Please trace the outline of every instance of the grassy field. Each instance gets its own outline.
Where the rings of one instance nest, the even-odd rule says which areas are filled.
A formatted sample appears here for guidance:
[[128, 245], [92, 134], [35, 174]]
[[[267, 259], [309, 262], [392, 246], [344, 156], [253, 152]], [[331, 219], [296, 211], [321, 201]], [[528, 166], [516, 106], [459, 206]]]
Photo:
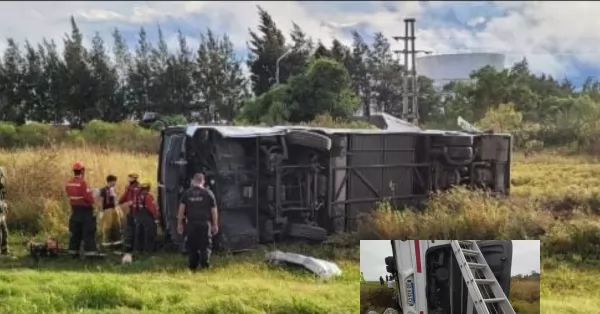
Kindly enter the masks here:
[[[359, 257], [358, 248], [338, 248], [326, 245], [316, 246], [297, 246], [263, 247], [255, 252], [231, 256], [216, 256], [213, 260], [214, 267], [210, 271], [191, 274], [186, 269], [185, 256], [162, 254], [144, 258], [126, 266], [121, 265], [118, 257], [112, 257], [104, 261], [73, 261], [67, 257], [41, 261], [37, 266], [27, 256], [24, 244], [26, 237], [12, 233], [11, 244], [15, 258], [0, 257], [0, 314], [61, 313], [316, 313], [356, 312], [359, 306]], [[154, 182], [156, 171], [156, 157], [121, 153], [106, 150], [57, 148], [44, 150], [0, 151], [0, 164], [6, 167], [8, 177], [9, 225], [11, 229], [37, 235], [38, 240], [50, 234], [65, 239], [67, 211], [65, 206], [64, 185], [69, 176], [71, 163], [76, 160], [83, 160], [88, 167], [87, 179], [92, 186], [101, 186], [107, 174], [112, 173], [121, 178], [118, 188], [122, 192], [127, 172], [134, 171]], [[309, 271], [270, 266], [264, 263], [264, 251], [272, 248], [315, 256], [337, 262], [344, 272], [343, 276], [322, 283]]]
[[581, 263], [565, 262], [559, 258], [551, 257], [542, 258], [541, 312], [545, 314], [576, 314], [583, 313], [596, 314], [600, 313], [600, 298], [598, 298], [598, 291], [600, 291], [600, 261]]
[[312, 273], [299, 268], [284, 268], [264, 264], [264, 248], [255, 252], [225, 256], [216, 256], [213, 260], [214, 267], [209, 270], [193, 274], [186, 270], [186, 260], [184, 256], [163, 253], [142, 258], [131, 265], [121, 265], [117, 256], [101, 261], [74, 261], [67, 257], [41, 260], [37, 265], [21, 251], [16, 252], [18, 259], [0, 258], [0, 313], [6, 314], [19, 313], [245, 313], [322, 313], [355, 312], [359, 306], [358, 293], [359, 284], [357, 250], [320, 247], [284, 246], [277, 249], [313, 255], [338, 262], [344, 272], [343, 276], [322, 283]]
[[[219, 313], [311, 313], [354, 312], [359, 308], [359, 248], [302, 247], [282, 248], [334, 260], [342, 266], [345, 276], [322, 284], [307, 272], [269, 267], [264, 264], [262, 250], [247, 255], [217, 257], [212, 271], [193, 275], [186, 272], [183, 256], [160, 255], [142, 260], [131, 266], [120, 266], [117, 259], [94, 263], [64, 260], [48, 261], [37, 267], [32, 266], [22, 250], [21, 238], [13, 237], [12, 247], [17, 250], [16, 260], [0, 260], [0, 313], [97, 312], [107, 313], [154, 312], [165, 311]], [[600, 313], [597, 299], [600, 250], [600, 161], [595, 158], [544, 153], [531, 157], [516, 156], [512, 173], [512, 192], [509, 198], [494, 198], [484, 194], [459, 189], [432, 198], [425, 213], [379, 211], [363, 225], [359, 236], [364, 239], [419, 238], [542, 239], [542, 265], [541, 308], [543, 313]], [[123, 191], [125, 174], [133, 170], [154, 182], [156, 171], [156, 157], [95, 149], [50, 148], [34, 150], [0, 151], [0, 164], [7, 169], [10, 213], [8, 217], [10, 228], [41, 237], [48, 235], [65, 235], [68, 212], [65, 205], [64, 184], [69, 176], [71, 162], [80, 159], [88, 165], [87, 180], [94, 186], [101, 186], [108, 172], [120, 177], [118, 188]]]
[[[519, 314], [540, 314], [540, 280], [526, 280], [513, 278], [511, 281], [511, 291], [510, 300], [515, 310]], [[386, 286], [382, 287], [379, 282], [365, 282], [360, 284], [361, 314], [369, 310], [373, 310], [381, 313], [387, 308], [398, 308], [392, 299], [395, 289], [390, 289]]]

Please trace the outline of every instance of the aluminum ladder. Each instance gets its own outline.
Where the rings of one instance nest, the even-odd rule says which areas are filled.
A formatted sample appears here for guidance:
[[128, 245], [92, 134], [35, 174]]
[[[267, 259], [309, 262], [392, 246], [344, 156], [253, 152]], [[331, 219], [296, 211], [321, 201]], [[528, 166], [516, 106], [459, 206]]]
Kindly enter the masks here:
[[469, 295], [467, 303], [467, 314], [472, 314], [474, 306], [478, 314], [516, 314], [480, 250], [476, 241], [472, 240], [453, 240], [451, 244], [455, 256], [468, 289]]

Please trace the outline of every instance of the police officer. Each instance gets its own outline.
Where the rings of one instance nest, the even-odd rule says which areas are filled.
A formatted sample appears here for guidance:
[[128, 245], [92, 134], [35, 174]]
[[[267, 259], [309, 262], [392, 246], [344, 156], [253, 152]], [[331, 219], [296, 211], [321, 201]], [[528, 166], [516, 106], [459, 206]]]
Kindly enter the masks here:
[[199, 263], [202, 268], [208, 268], [210, 265], [210, 260], [212, 241], [212, 236], [218, 233], [218, 215], [215, 197], [213, 193], [204, 187], [204, 174], [198, 173], [193, 176], [191, 187], [182, 193], [178, 214], [178, 233], [183, 235], [184, 229], [184, 218], [186, 221], [186, 228], [188, 260], [188, 265], [191, 271], [197, 270]]
[[135, 234], [135, 220], [131, 209], [132, 205], [136, 198], [139, 191], [139, 184], [138, 180], [139, 176], [137, 173], [130, 173], [128, 176], [129, 183], [125, 191], [119, 200], [118, 205], [121, 206], [125, 204], [129, 207], [125, 214], [125, 219], [124, 223], [125, 229], [123, 233], [124, 235], [124, 241], [125, 251], [129, 253], [133, 251], [134, 240]]
[[131, 208], [131, 212], [133, 215], [135, 222], [135, 235], [134, 250], [137, 252], [151, 252], [155, 251], [155, 244], [157, 233], [157, 229], [158, 209], [154, 200], [154, 198], [150, 192], [151, 184], [149, 181], [142, 181], [139, 186], [140, 190]]
[[75, 257], [78, 256], [82, 240], [84, 244], [84, 256], [92, 256], [97, 254], [96, 237], [96, 218], [93, 211], [94, 199], [89, 188], [84, 178], [85, 168], [83, 162], [77, 161], [72, 166], [74, 176], [66, 183], [66, 190], [72, 210], [69, 222], [69, 227], [70, 235], [68, 253]]

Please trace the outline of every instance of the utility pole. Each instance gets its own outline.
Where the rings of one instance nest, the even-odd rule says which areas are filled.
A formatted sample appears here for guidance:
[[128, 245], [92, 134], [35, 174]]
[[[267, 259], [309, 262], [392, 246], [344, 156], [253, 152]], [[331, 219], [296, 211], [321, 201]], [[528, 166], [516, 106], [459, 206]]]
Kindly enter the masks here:
[[396, 53], [403, 53], [403, 74], [402, 72], [403, 82], [402, 95], [403, 97], [401, 119], [405, 120], [413, 124], [418, 125], [419, 119], [418, 94], [419, 90], [417, 82], [416, 59], [416, 54], [419, 52], [432, 53], [429, 51], [416, 50], [415, 45], [415, 18], [404, 18], [405, 28], [405, 36], [396, 36], [392, 38], [397, 41], [402, 40], [404, 43], [404, 49], [393, 51]]
[[279, 77], [280, 69], [279, 65], [281, 60], [290, 54], [293, 50], [291, 49], [289, 49], [279, 57], [276, 61], [276, 84], [279, 84], [280, 82]]

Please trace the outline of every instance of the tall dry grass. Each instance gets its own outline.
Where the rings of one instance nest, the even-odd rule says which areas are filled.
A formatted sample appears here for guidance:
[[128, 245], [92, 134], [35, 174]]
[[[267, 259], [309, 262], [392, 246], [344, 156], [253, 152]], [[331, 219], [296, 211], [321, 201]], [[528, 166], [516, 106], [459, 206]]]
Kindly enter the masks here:
[[600, 168], [600, 159], [592, 156], [572, 156], [554, 152], [544, 153], [526, 157], [518, 153], [512, 165], [510, 197], [494, 197], [484, 192], [457, 188], [448, 192], [434, 195], [429, 201], [425, 211], [419, 212], [406, 210], [400, 211], [390, 207], [388, 203], [382, 203], [378, 210], [365, 219], [361, 227], [360, 238], [365, 239], [401, 239], [464, 238], [487, 239], [542, 239], [542, 253], [552, 255], [560, 254], [571, 258], [577, 256], [584, 259], [600, 259]]
[[7, 181], [7, 197], [9, 205], [9, 214], [7, 218], [12, 228], [33, 233], [45, 232], [50, 233], [66, 233], [67, 229], [66, 222], [70, 210], [66, 199], [65, 184], [72, 174], [71, 169], [72, 163], [77, 160], [83, 161], [87, 167], [86, 178], [91, 187], [100, 187], [105, 184], [105, 177], [109, 174], [115, 174], [119, 179], [117, 186], [118, 192], [122, 192], [125, 186], [127, 174], [132, 171], [139, 173], [141, 177], [149, 179], [155, 188], [157, 155], [148, 155], [122, 152], [108, 149], [92, 148], [72, 148], [56, 146], [48, 148], [27, 149], [17, 150], [0, 150], [0, 166], [6, 167]]

